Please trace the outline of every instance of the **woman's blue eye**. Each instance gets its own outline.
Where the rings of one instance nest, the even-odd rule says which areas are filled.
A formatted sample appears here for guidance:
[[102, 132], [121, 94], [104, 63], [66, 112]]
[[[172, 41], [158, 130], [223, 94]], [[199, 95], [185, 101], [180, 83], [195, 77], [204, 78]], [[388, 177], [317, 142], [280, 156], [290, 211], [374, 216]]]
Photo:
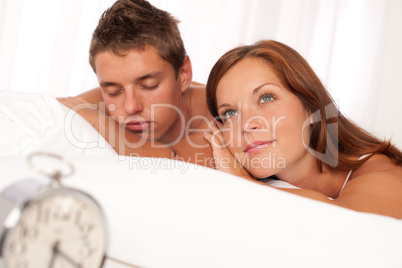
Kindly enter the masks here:
[[227, 110], [223, 115], [225, 120], [226, 119], [227, 119], [231, 117], [236, 115], [238, 113], [234, 110]]
[[268, 102], [274, 99], [275, 98], [271, 95], [264, 95], [263, 97], [262, 95], [261, 102]]

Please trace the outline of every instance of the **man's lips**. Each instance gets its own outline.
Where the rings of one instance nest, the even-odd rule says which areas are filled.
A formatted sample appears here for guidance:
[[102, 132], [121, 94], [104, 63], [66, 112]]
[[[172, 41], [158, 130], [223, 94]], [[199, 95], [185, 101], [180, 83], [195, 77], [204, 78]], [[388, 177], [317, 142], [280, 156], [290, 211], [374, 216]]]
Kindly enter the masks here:
[[152, 123], [153, 122], [147, 121], [130, 121], [132, 122], [125, 123], [125, 127], [128, 129], [132, 131], [137, 131], [135, 132], [143, 131], [150, 128]]
[[276, 141], [274, 140], [270, 141], [258, 141], [248, 144], [245, 150], [243, 151], [246, 153], [253, 153], [265, 148], [266, 148], [274, 142]]

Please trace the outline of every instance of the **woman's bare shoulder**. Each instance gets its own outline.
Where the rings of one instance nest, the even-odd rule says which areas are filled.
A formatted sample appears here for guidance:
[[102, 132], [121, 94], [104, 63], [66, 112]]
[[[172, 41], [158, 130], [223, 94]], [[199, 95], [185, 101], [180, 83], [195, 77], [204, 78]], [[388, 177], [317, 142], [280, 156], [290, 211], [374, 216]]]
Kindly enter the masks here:
[[340, 196], [337, 198], [336, 202], [344, 205], [351, 204], [358, 210], [377, 213], [398, 218], [402, 218], [402, 167], [395, 164], [385, 155], [377, 154], [371, 157], [359, 168], [353, 172], [350, 182], [346, 184], [346, 185]]
[[369, 174], [373, 172], [385, 172], [390, 174], [394, 174], [398, 177], [399, 174], [401, 181], [402, 179], [402, 167], [395, 164], [390, 158], [385, 155], [381, 154], [375, 154], [369, 158], [362, 166], [353, 172], [352, 180], [354, 178], [355, 178]]

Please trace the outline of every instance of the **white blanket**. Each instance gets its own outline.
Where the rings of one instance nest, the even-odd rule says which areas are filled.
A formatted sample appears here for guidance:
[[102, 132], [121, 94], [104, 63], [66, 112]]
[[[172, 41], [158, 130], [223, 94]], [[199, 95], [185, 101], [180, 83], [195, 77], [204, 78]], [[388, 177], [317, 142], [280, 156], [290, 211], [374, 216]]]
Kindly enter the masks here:
[[[0, 105], [1, 125], [0, 190], [18, 180], [36, 176], [28, 167], [25, 155], [34, 150], [49, 150], [65, 156], [72, 162], [76, 170], [74, 175], [64, 180], [65, 184], [87, 191], [100, 202], [106, 215], [109, 228], [109, 239], [108, 256], [139, 267], [230, 267], [370, 267], [402, 267], [402, 221], [373, 214], [357, 212], [294, 195], [210, 169], [179, 161], [157, 158], [118, 157], [110, 148], [99, 146], [77, 146], [63, 134], [67, 131], [74, 131], [76, 139], [87, 144], [92, 141], [98, 141], [99, 135], [79, 117], [74, 117], [79, 127], [64, 124], [67, 110], [51, 97], [43, 95], [0, 93]], [[129, 267], [108, 259], [104, 267]]]
[[[402, 222], [395, 219], [367, 213], [361, 213], [294, 195], [210, 169], [181, 162], [164, 159], [81, 155], [67, 157], [75, 166], [76, 172], [73, 176], [65, 179], [64, 183], [88, 192], [100, 202], [106, 215], [109, 227], [109, 239], [108, 256], [141, 267], [173, 267], [177, 268], [200, 267], [254, 267], [327, 267], [402, 267]], [[29, 169], [24, 156], [0, 157], [1, 188], [17, 180], [36, 176]], [[115, 262], [108, 260], [105, 267], [118, 267]]]

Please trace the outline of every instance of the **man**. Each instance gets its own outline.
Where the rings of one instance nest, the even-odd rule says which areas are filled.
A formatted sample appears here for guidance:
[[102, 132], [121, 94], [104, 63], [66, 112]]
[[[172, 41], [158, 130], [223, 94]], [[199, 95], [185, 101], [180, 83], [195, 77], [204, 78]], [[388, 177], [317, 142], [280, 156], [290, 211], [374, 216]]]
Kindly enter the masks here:
[[[204, 131], [208, 129], [208, 123], [212, 118], [207, 108], [205, 97], [205, 87], [192, 82], [192, 69], [191, 62], [185, 51], [176, 20], [167, 12], [157, 9], [145, 0], [119, 0], [103, 14], [93, 35], [90, 47], [90, 63], [97, 76], [100, 87], [84, 93], [76, 97], [60, 98], [60, 102], [78, 112], [100, 132], [119, 154], [161, 157], [172, 157], [185, 161], [207, 166], [211, 166], [212, 154], [211, 148], [203, 136]], [[86, 108], [85, 103], [96, 104], [97, 111]]]

